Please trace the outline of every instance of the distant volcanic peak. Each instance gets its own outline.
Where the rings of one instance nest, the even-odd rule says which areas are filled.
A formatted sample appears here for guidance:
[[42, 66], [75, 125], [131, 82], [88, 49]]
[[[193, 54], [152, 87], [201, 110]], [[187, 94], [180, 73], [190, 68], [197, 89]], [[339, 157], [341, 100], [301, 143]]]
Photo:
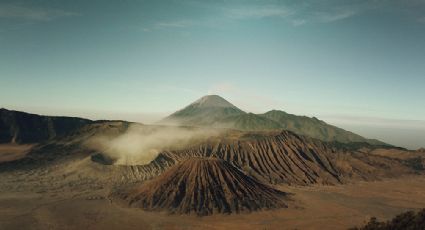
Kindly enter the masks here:
[[263, 114], [281, 114], [290, 115], [286, 112], [281, 110], [272, 109], [274, 110], [271, 110]]
[[219, 96], [215, 95], [209, 95], [201, 98], [182, 109], [163, 119], [160, 123], [165, 124], [175, 124], [193, 126], [213, 126], [228, 117], [238, 115], [245, 114], [245, 112], [241, 110], [224, 99]]
[[144, 184], [140, 187], [120, 196], [132, 206], [139, 207], [148, 210], [167, 210], [172, 213], [187, 214], [208, 215], [219, 213], [237, 213], [247, 211], [254, 211], [264, 209], [287, 207], [284, 201], [286, 193], [280, 191], [272, 188], [246, 175], [226, 161], [215, 158], [200, 158], [194, 157], [186, 160], [174, 166], [158, 177]]
[[218, 107], [225, 108], [233, 108], [237, 109], [238, 108], [223, 98], [217, 95], [207, 95], [197, 100], [190, 105], [202, 108]]

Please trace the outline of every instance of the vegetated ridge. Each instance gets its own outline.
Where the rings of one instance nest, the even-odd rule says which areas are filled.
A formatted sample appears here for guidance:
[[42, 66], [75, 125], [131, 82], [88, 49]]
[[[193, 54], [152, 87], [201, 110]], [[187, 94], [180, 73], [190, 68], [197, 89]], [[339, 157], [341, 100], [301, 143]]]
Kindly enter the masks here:
[[278, 110], [272, 110], [263, 114], [258, 114], [248, 113], [243, 111], [221, 97], [217, 95], [209, 95], [201, 98], [182, 109], [172, 114], [160, 121], [160, 124], [170, 124], [190, 126], [202, 126], [235, 129], [249, 131], [276, 130], [281, 130], [283, 129], [291, 131], [297, 134], [311, 137], [330, 142], [335, 141], [343, 143], [359, 142], [363, 142], [375, 145], [388, 145], [380, 141], [372, 139], [368, 139], [356, 134], [326, 123], [314, 117], [299, 116], [291, 114]]

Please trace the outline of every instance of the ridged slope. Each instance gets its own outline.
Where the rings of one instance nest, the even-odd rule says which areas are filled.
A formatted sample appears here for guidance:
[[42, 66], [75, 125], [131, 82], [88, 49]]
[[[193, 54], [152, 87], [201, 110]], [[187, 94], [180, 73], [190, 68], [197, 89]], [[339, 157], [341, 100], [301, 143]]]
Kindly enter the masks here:
[[159, 159], [165, 160], [170, 165], [174, 162], [178, 162], [190, 157], [196, 156], [201, 157], [214, 157], [222, 159], [228, 162], [252, 176], [268, 183], [279, 183], [303, 185], [314, 184], [337, 184], [342, 183], [350, 179], [356, 179], [372, 180], [385, 176], [389, 177], [415, 171], [404, 163], [394, 159], [374, 155], [357, 151], [348, 150], [325, 143], [318, 140], [296, 135], [287, 131], [276, 134], [260, 134], [252, 133], [252, 137], [248, 135], [234, 139], [225, 138], [220, 140], [212, 140], [199, 146], [177, 151], [166, 151], [159, 154]]
[[183, 159], [194, 156], [205, 157], [214, 157], [222, 159], [245, 171], [254, 177], [269, 183], [301, 184], [301, 185], [318, 183], [323, 184], [336, 184], [340, 182], [338, 172], [333, 165], [326, 153], [332, 150], [319, 142], [315, 145], [311, 140], [305, 139], [285, 131], [276, 135], [259, 135], [252, 138], [242, 138], [235, 140], [224, 139], [217, 142], [213, 141], [194, 148], [177, 151], [171, 151], [160, 153], [161, 157], [177, 162]]
[[143, 184], [138, 188], [119, 194], [130, 206], [142, 208], [148, 210], [166, 210], [172, 213], [187, 214], [194, 213], [198, 215], [209, 215], [219, 213], [236, 213], [248, 211], [286, 207], [284, 200], [286, 194], [261, 183], [254, 179], [246, 175], [226, 161], [214, 158], [195, 158], [187, 159], [177, 164], [156, 178]]

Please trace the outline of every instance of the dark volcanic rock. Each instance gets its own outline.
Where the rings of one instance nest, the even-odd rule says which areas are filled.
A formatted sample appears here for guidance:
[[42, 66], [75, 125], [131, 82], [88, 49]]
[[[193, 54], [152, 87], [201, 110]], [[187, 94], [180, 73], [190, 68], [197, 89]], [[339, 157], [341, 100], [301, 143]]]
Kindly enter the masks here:
[[92, 155], [91, 156], [91, 160], [94, 162], [99, 163], [105, 165], [113, 165], [116, 161], [117, 160], [107, 155], [101, 153], [97, 153]]
[[35, 143], [45, 141], [58, 136], [63, 136], [88, 124], [92, 123], [92, 121], [86, 119], [70, 117], [61, 117], [43, 116], [21, 112], [8, 110], [4, 109], [0, 109], [0, 143]]
[[166, 210], [172, 213], [187, 214], [194, 213], [198, 215], [209, 215], [217, 213], [237, 213], [247, 211], [251, 211], [287, 207], [284, 201], [287, 194], [262, 183], [246, 175], [226, 161], [215, 158], [198, 158], [197, 157], [187, 159], [175, 165], [165, 172], [156, 178], [141, 185], [140, 187], [119, 193], [118, 196], [131, 206], [156, 211]]

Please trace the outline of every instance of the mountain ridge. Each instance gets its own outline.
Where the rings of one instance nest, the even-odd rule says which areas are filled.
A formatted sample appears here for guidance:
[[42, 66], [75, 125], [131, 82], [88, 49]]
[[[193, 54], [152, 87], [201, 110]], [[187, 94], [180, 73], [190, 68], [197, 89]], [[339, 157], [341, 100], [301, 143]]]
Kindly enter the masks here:
[[[169, 124], [191, 126], [205, 126], [209, 127], [234, 129], [246, 131], [277, 130], [288, 130], [300, 135], [304, 135], [324, 141], [331, 142], [335, 141], [343, 143], [362, 142], [374, 145], [389, 145], [378, 140], [365, 138], [357, 134], [329, 124], [315, 117], [300, 116], [292, 114], [279, 110], [271, 110], [262, 114], [256, 114], [244, 111], [238, 108], [223, 98], [217, 95], [207, 95], [199, 99], [180, 110], [168, 116], [159, 122], [161, 124]], [[216, 104], [223, 104], [223, 107]]]
[[64, 116], [57, 116], [43, 115], [19, 111], [11, 110], [4, 108], [0, 108], [0, 143], [14, 143], [18, 144], [43, 142], [59, 136], [64, 136], [78, 130], [84, 126], [97, 123], [118, 122], [132, 123], [127, 121], [117, 120], [92, 120], [80, 117]]
[[87, 124], [93, 123], [94, 121], [87, 119], [75, 117], [55, 116], [47, 116], [5, 109], [6, 108], [0, 108], [0, 143], [32, 143], [45, 141], [54, 137], [64, 135], [78, 129]]

